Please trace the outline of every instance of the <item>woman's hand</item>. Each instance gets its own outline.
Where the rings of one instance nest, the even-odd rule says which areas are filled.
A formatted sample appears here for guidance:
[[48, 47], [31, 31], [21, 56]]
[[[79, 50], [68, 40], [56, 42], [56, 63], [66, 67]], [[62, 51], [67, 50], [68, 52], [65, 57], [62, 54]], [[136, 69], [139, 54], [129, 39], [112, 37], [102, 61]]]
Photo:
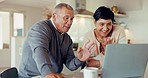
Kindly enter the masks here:
[[89, 41], [87, 42], [83, 45], [83, 48], [78, 48], [77, 53], [77, 58], [81, 61], [86, 61], [92, 54], [93, 53], [97, 50], [95, 49], [94, 48], [95, 45], [94, 42]]
[[114, 44], [115, 42], [113, 38], [109, 37], [104, 37], [101, 43], [101, 44], [100, 48], [101, 46], [100, 51], [101, 51], [104, 56], [105, 54], [105, 49], [107, 44]]

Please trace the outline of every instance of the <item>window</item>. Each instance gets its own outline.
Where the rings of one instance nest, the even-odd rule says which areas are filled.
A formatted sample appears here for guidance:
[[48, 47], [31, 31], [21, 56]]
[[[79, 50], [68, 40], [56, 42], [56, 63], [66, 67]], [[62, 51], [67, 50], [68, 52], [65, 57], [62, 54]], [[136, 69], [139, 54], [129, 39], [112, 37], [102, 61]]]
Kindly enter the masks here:
[[0, 49], [2, 49], [9, 48], [10, 44], [10, 38], [13, 36], [24, 36], [24, 14], [23, 13], [11, 12], [6, 12], [0, 11]]
[[8, 12], [1, 12], [0, 10], [0, 49], [7, 48], [9, 48], [10, 38], [10, 19], [9, 21], [10, 17], [10, 13]]
[[14, 26], [13, 24], [14, 28], [13, 26], [14, 30], [13, 28], [14, 31], [13, 33], [14, 35], [15, 36], [24, 36], [24, 14], [22, 13], [13, 13], [13, 16], [14, 20], [13, 18], [14, 24], [13, 22]]

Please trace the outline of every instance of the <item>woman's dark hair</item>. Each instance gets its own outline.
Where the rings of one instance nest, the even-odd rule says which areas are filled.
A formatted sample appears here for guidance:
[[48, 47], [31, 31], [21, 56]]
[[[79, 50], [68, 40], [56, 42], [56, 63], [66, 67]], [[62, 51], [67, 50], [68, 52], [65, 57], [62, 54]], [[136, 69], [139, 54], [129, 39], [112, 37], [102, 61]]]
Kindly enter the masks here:
[[115, 21], [114, 18], [114, 13], [110, 10], [111, 9], [104, 6], [102, 6], [98, 8], [95, 12], [93, 16], [96, 22], [97, 21], [100, 19], [103, 19], [108, 20], [106, 19], [111, 19], [113, 23]]

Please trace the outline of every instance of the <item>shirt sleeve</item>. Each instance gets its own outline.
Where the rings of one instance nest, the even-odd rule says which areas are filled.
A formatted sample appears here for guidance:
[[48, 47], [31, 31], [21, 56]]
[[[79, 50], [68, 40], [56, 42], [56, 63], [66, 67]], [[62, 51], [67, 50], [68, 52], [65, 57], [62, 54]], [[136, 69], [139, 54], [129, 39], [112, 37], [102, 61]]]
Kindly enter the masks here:
[[74, 52], [72, 48], [73, 48], [72, 44], [72, 40], [70, 44], [70, 45], [67, 56], [65, 60], [66, 60], [66, 64], [65, 64], [68, 69], [72, 71], [75, 70], [84, 64], [84, 62], [80, 61], [76, 56], [75, 58]]
[[33, 53], [33, 56], [32, 56], [34, 59], [36, 63], [38, 69], [42, 76], [46, 76], [48, 74], [53, 72], [54, 73], [55, 71], [52, 67], [50, 59], [52, 58], [50, 57], [49, 56], [49, 48], [48, 50], [49, 44], [48, 44], [50, 41], [50, 37], [49, 30], [48, 32], [46, 27], [39, 24], [36, 24], [36, 25], [32, 27], [28, 35], [28, 38], [29, 44]]

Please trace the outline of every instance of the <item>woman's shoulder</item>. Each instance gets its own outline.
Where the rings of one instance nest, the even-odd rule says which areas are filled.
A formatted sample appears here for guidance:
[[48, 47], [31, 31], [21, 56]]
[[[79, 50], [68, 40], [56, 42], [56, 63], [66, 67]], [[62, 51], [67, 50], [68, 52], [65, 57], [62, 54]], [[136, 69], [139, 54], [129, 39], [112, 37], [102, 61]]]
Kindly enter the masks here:
[[114, 32], [115, 31], [119, 31], [124, 30], [124, 27], [119, 25], [113, 25]]

